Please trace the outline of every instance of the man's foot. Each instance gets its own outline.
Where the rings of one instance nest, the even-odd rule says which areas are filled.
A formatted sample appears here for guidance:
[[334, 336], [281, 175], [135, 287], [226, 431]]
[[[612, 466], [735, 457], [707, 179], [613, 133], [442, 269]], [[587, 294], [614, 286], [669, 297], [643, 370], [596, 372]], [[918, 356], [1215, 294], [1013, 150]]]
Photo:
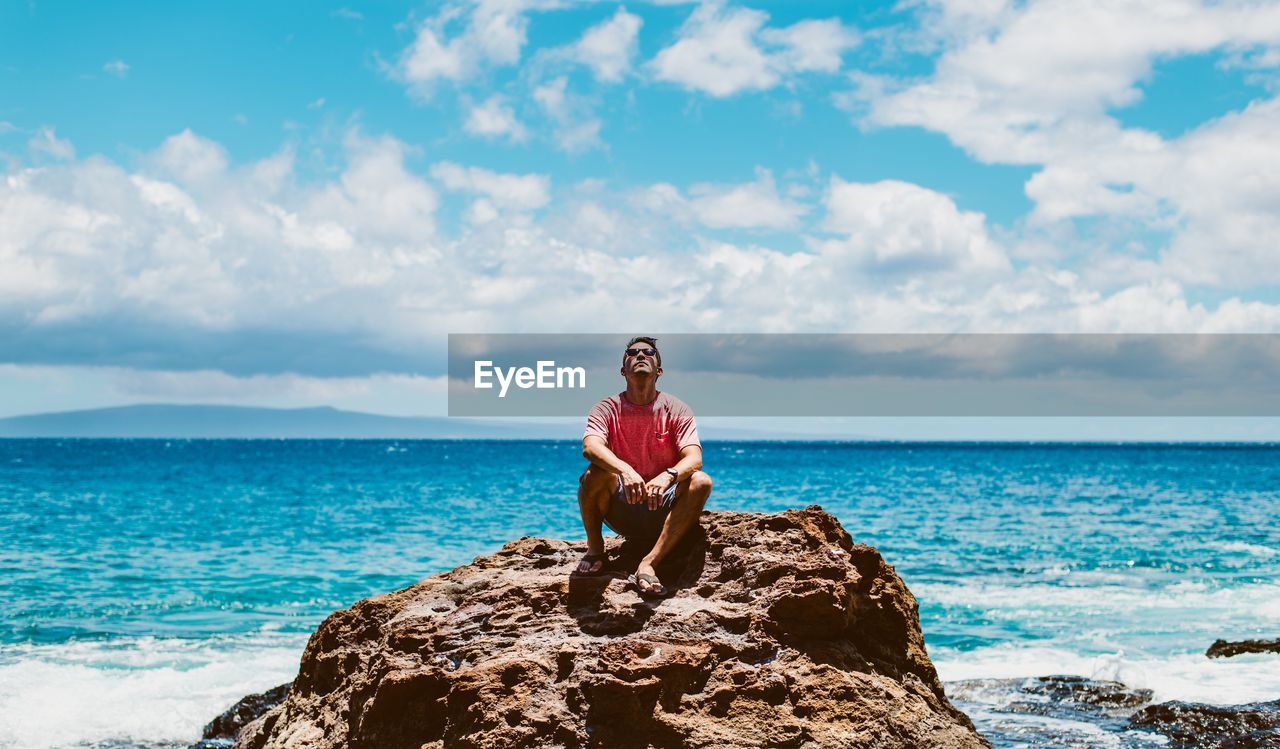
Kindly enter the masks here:
[[603, 570], [606, 559], [605, 553], [586, 553], [579, 562], [575, 574], [588, 576], [600, 574]]
[[643, 561], [637, 568], [635, 575], [630, 578], [631, 582], [635, 585], [641, 596], [647, 598], [657, 598], [666, 596], [668, 591], [658, 578], [652, 565]]

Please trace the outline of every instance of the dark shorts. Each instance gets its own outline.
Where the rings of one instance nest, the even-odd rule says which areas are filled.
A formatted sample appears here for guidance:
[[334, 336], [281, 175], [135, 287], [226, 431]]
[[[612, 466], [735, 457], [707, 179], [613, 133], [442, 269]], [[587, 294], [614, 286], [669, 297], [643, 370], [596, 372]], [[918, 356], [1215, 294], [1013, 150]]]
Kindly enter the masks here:
[[620, 477], [615, 490], [611, 497], [608, 511], [604, 519], [605, 524], [616, 533], [625, 537], [635, 539], [656, 540], [671, 509], [678, 497], [679, 482], [674, 483], [663, 493], [662, 502], [656, 510], [650, 510], [647, 500], [628, 505]]

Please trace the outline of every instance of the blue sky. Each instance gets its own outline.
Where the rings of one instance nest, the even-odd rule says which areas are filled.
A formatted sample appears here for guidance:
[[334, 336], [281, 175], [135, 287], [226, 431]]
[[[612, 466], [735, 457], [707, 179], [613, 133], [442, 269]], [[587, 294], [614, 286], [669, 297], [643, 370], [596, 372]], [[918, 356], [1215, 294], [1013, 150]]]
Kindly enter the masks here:
[[448, 332], [1275, 332], [1280, 326], [1280, 143], [1276, 75], [1280, 62], [1280, 4], [1175, 0], [923, 0], [897, 3], [573, 2], [566, 0], [485, 0], [481, 2], [342, 4], [308, 2], [187, 4], [9, 2], [0, 11], [0, 415], [137, 402], [216, 402], [290, 406], [327, 403], [388, 413], [442, 412], [441, 355]]

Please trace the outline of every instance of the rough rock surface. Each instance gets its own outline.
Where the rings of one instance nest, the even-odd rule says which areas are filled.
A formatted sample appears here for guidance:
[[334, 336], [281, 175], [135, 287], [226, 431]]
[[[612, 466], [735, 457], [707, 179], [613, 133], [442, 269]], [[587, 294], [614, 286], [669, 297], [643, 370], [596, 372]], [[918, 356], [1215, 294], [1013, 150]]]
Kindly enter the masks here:
[[245, 725], [261, 716], [284, 701], [290, 688], [290, 684], [283, 684], [261, 693], [252, 694], [243, 698], [204, 727], [201, 742], [206, 745], [217, 740], [234, 740]]
[[1218, 639], [1206, 650], [1206, 655], [1211, 658], [1228, 657], [1242, 654], [1265, 653], [1280, 653], [1280, 639], [1270, 640], [1257, 640], [1227, 641]]
[[584, 545], [525, 537], [488, 556], [395, 593], [368, 599], [326, 618], [309, 642], [287, 701], [245, 728], [235, 745], [244, 749], [292, 747], [410, 748], [618, 747], [927, 748], [989, 747], [966, 716], [950, 704], [925, 650], [914, 597], [875, 549], [855, 544], [835, 519], [816, 506], [778, 514], [704, 513], [701, 529], [657, 571], [676, 594], [661, 601], [645, 601], [623, 579], [642, 551], [610, 540], [610, 576], [571, 577]]
[[1218, 706], [1174, 701], [1149, 706], [1137, 712], [1130, 721], [1130, 727], [1156, 731], [1165, 735], [1177, 749], [1255, 749], [1264, 747], [1280, 749], [1280, 700], [1271, 702], [1226, 706]]

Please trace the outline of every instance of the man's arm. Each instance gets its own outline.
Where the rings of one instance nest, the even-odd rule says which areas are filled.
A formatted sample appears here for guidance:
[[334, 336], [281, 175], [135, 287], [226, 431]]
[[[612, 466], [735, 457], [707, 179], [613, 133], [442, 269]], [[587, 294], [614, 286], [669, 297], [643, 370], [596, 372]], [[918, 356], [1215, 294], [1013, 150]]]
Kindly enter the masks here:
[[673, 467], [677, 472], [677, 476], [673, 478], [665, 471], [652, 479], [645, 486], [645, 497], [648, 501], [650, 509], [656, 509], [662, 495], [670, 485], [687, 479], [696, 471], [702, 469], [702, 451], [699, 444], [691, 444], [683, 448], [680, 453], [680, 459]]
[[629, 465], [610, 450], [605, 440], [597, 435], [588, 435], [583, 438], [583, 456], [594, 465], [622, 477], [626, 501], [632, 505], [645, 499], [645, 484], [641, 476]]
[[702, 459], [702, 451], [700, 445], [694, 444], [685, 447], [680, 451], [681, 458], [674, 467], [678, 473], [677, 477], [672, 481], [677, 483], [688, 478], [696, 471], [701, 469], [703, 464]]

